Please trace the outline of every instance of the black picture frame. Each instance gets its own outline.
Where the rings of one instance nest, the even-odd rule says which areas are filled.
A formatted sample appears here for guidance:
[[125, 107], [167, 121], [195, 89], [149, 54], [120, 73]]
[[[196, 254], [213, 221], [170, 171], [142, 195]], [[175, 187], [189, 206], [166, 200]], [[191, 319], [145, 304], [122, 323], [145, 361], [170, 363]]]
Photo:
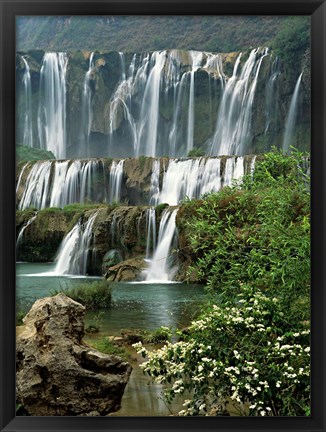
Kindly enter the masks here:
[[[0, 431], [94, 431], [98, 430], [121, 431], [242, 431], [325, 431], [325, 368], [325, 317], [326, 313], [325, 302], [326, 246], [325, 237], [325, 175], [326, 171], [325, 156], [325, 101], [326, 57], [325, 53], [326, 5], [324, 0], [253, 0], [249, 1], [231, 0], [156, 0], [96, 0], [57, 0], [53, 1], [37, 0], [0, 0], [1, 36], [1, 93], [1, 107], [0, 128], [1, 134], [0, 157], [0, 215], [0, 245], [1, 249], [0, 264], [0, 325], [1, 343], [0, 366]], [[111, 15], [127, 15], [311, 15], [311, 69], [312, 81], [311, 166], [312, 170], [311, 179], [312, 190], [311, 207], [312, 230], [311, 245], [312, 256], [311, 265], [312, 292], [311, 297], [312, 319], [312, 396], [311, 417], [281, 417], [276, 418], [244, 417], [209, 417], [205, 418], [171, 417], [15, 417], [15, 211], [15, 15]]]

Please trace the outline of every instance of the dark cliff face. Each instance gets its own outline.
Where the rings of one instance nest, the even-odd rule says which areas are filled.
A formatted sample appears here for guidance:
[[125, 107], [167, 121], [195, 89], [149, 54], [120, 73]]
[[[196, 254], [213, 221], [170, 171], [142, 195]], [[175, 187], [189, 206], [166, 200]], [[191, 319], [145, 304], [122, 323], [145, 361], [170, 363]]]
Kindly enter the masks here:
[[[146, 149], [140, 147], [139, 154], [135, 154], [135, 144], [134, 129], [141, 130], [142, 122], [146, 121], [146, 105], [153, 103], [153, 98], [158, 97], [157, 133], [156, 156], [171, 156], [171, 136], [175, 133], [176, 156], [187, 156], [186, 146], [189, 117], [193, 114], [194, 121], [194, 134], [193, 147], [208, 151], [210, 140], [214, 134], [224, 85], [231, 78], [238, 53], [220, 54], [223, 67], [224, 80], [217, 72], [216, 66], [205, 66], [207, 54], [203, 53], [202, 67], [195, 68], [193, 75], [194, 88], [193, 99], [193, 113], [189, 110], [191, 72], [194, 67], [194, 62], [189, 52], [174, 51], [178, 54], [167, 53], [169, 60], [161, 71], [161, 79], [157, 96], [145, 88], [149, 80], [156, 80], [152, 72], [152, 59], [144, 66], [146, 54], [126, 54], [122, 57], [118, 52], [100, 53], [94, 52], [90, 63], [91, 52], [76, 51], [67, 54], [65, 110], [66, 122], [66, 156], [71, 158], [78, 157], [119, 157], [138, 156], [146, 153]], [[299, 148], [305, 149], [309, 148], [310, 115], [310, 88], [309, 55], [297, 62], [297, 72], [290, 75], [280, 63], [278, 74], [273, 87], [270, 100], [267, 93], [272, 74], [275, 58], [272, 53], [263, 59], [258, 77], [252, 108], [250, 135], [245, 153], [258, 153], [268, 150], [273, 144], [281, 148], [285, 120], [287, 115], [297, 78], [302, 70], [304, 71], [299, 97], [297, 119], [297, 131], [294, 142]], [[34, 146], [39, 147], [39, 129], [40, 77], [44, 51], [30, 51], [26, 53], [17, 53], [17, 92], [16, 96], [17, 108], [17, 143], [23, 143], [26, 111], [26, 94], [23, 82], [25, 67], [22, 57], [26, 60], [30, 69], [31, 103], [33, 136]], [[134, 66], [134, 78], [138, 72], [139, 76], [132, 84], [128, 83], [128, 74]], [[238, 72], [240, 73], [250, 52], [242, 54]], [[146, 141], [147, 135], [143, 134], [142, 139]], [[88, 100], [85, 99], [86, 84]]]

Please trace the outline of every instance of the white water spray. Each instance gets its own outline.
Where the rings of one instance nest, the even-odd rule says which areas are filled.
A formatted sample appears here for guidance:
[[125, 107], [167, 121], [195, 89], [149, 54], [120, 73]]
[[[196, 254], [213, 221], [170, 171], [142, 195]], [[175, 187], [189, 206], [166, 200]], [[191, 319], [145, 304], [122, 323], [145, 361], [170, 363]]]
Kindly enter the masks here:
[[92, 229], [97, 213], [97, 212], [90, 216], [86, 223], [83, 224], [79, 221], [67, 235], [63, 240], [58, 252], [57, 261], [54, 273], [58, 275], [66, 274], [75, 275], [86, 275], [87, 271], [87, 263], [90, 245], [92, 237]]
[[30, 147], [34, 146], [33, 138], [32, 115], [32, 101], [31, 82], [30, 69], [28, 63], [24, 57], [22, 57], [25, 67], [23, 78], [24, 94], [24, 125], [23, 144]]
[[288, 153], [292, 142], [294, 137], [294, 131], [297, 113], [298, 103], [298, 99], [299, 91], [301, 80], [303, 73], [301, 73], [298, 79], [294, 90], [289, 109], [285, 126], [285, 131], [283, 141], [283, 153]]
[[148, 269], [144, 271], [146, 275], [146, 281], [155, 283], [160, 282], [166, 282], [172, 280], [173, 276], [173, 271], [170, 267], [169, 262], [171, 245], [176, 231], [176, 221], [177, 210], [169, 211], [170, 210], [165, 210], [162, 215], [160, 224], [159, 233], [157, 244], [153, 257], [150, 262], [150, 265]]
[[64, 159], [66, 156], [66, 74], [68, 59], [66, 53], [61, 52], [59, 53], [45, 53], [40, 74], [40, 101], [38, 117], [38, 124], [40, 144], [41, 148], [51, 151], [57, 158]]

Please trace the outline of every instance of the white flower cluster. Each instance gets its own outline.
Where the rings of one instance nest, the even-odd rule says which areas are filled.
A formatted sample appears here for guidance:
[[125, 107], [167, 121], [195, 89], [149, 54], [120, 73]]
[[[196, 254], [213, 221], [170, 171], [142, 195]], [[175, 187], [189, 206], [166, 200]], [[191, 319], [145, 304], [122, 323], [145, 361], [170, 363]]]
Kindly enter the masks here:
[[139, 343], [133, 345], [136, 350], [149, 359], [140, 366], [159, 383], [172, 383], [168, 390], [170, 397], [190, 390], [194, 397], [185, 401], [179, 415], [207, 415], [214, 404], [229, 398], [239, 404], [249, 403], [249, 414], [263, 416], [277, 415], [277, 409], [270, 399], [282, 401], [287, 394], [292, 394], [294, 386], [306, 387], [306, 392], [309, 392], [310, 360], [310, 347], [306, 345], [310, 330], [288, 332], [281, 336], [277, 336], [277, 331], [268, 319], [268, 310], [278, 307], [278, 299], [269, 298], [260, 293], [255, 293], [247, 297], [240, 298], [238, 307], [222, 307], [214, 304], [212, 309], [204, 318], [194, 321], [189, 329], [191, 334], [195, 335], [191, 340], [174, 343], [167, 342], [161, 349], [150, 352]]

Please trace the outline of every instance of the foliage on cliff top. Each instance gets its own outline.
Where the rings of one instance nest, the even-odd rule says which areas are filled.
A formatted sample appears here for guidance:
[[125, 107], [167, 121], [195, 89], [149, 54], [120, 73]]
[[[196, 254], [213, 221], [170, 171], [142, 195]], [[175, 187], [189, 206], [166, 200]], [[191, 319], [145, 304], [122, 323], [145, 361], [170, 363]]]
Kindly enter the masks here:
[[39, 49], [50, 50], [97, 50], [101, 51], [112, 50], [130, 52], [179, 48], [180, 49], [220, 52], [227, 52], [245, 50], [255, 46], [267, 45], [281, 30], [286, 17], [280, 16], [186, 16], [134, 16], [57, 16], [35, 17], [22, 16], [17, 19], [17, 50]]
[[50, 151], [34, 148], [32, 148], [28, 146], [21, 145], [17, 145], [16, 148], [16, 153], [17, 163], [24, 161], [26, 162], [29, 161], [44, 160], [55, 159], [54, 155]]
[[310, 48], [310, 17], [292, 16], [285, 20], [280, 31], [276, 36], [272, 43], [272, 47], [280, 58], [287, 63], [297, 67], [299, 58]]

